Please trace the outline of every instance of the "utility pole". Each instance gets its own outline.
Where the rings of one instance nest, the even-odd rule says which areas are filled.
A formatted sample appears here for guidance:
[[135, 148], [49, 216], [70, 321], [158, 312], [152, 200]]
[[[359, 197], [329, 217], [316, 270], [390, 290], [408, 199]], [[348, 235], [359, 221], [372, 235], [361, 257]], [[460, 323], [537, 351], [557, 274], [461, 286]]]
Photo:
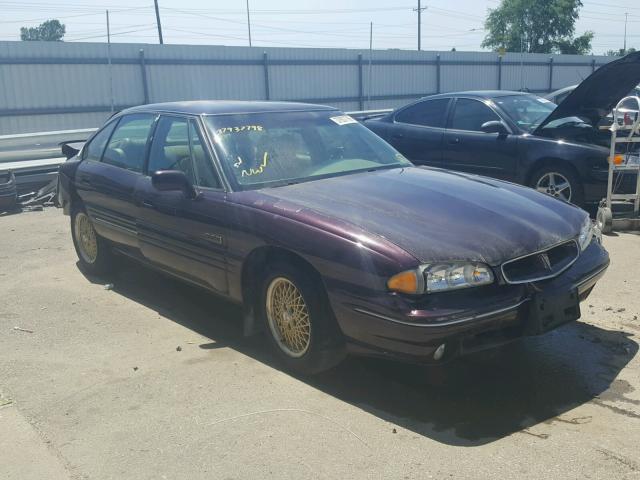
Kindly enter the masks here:
[[111, 54], [110, 30], [109, 11], [107, 8], [106, 13], [107, 39], [108, 41], [107, 47], [108, 65], [109, 78], [110, 98], [110, 110], [112, 114], [114, 111], [114, 106], [113, 83], [112, 63]]
[[160, 44], [163, 44], [163, 39], [161, 23], [160, 15], [159, 11], [158, 0], [154, 0], [157, 25], [159, 41]]
[[418, 15], [418, 51], [422, 50], [421, 49], [421, 15], [422, 11], [427, 9], [427, 7], [421, 7], [421, 0], [418, 0], [418, 7], [417, 9], [413, 9], [413, 11], [417, 11]]
[[626, 54], [627, 46], [627, 27], [628, 13], [625, 13], [625, 17], [624, 34], [624, 44], [623, 48], [624, 54]]
[[248, 31], [248, 37], [249, 45], [251, 48], [252, 44], [251, 34], [250, 15], [249, 4], [249, 0], [246, 0], [247, 21]]

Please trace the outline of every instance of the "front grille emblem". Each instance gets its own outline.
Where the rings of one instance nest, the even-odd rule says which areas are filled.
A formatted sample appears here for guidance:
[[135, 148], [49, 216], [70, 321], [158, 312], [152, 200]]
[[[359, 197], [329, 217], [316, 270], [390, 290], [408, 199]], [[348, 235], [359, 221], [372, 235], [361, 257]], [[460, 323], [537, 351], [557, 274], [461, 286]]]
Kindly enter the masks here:
[[552, 269], [551, 264], [549, 257], [547, 253], [543, 253], [538, 256], [542, 264], [545, 269], [550, 271]]
[[577, 260], [580, 251], [576, 240], [569, 240], [552, 246], [543, 250], [509, 260], [501, 265], [501, 272], [506, 282], [510, 284], [518, 284], [535, 282], [555, 277], [567, 269]]

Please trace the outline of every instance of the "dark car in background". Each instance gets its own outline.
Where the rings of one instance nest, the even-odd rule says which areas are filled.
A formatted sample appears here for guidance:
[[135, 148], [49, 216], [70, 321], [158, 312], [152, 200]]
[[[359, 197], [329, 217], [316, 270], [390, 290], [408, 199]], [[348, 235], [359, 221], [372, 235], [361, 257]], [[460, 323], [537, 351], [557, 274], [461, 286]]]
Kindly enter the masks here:
[[[425, 165], [478, 174], [519, 183], [578, 205], [598, 202], [605, 196], [608, 171], [609, 133], [598, 128], [598, 124], [640, 80], [640, 51], [601, 67], [571, 92], [558, 106], [546, 99], [528, 93], [500, 91], [455, 92], [427, 97], [383, 116], [364, 120], [364, 124], [387, 141], [417, 165]], [[630, 178], [619, 181], [621, 190], [633, 189], [634, 179]]]
[[[638, 102], [632, 99], [628, 99], [620, 105], [618, 105], [616, 115], [618, 119], [618, 124], [620, 125], [633, 123], [638, 116]], [[572, 85], [555, 91], [543, 96], [548, 100], [557, 104], [561, 103], [578, 85]], [[598, 122], [598, 127], [609, 127], [613, 122], [613, 112], [610, 112]], [[627, 93], [626, 97], [640, 97], [640, 86], [635, 86], [631, 91]]]
[[512, 183], [432, 169], [416, 168], [402, 155], [354, 119], [331, 107], [291, 103], [205, 101], [148, 105], [127, 109], [109, 120], [60, 171], [60, 199], [65, 212], [71, 216], [71, 233], [82, 269], [99, 275], [114, 265], [111, 254], [117, 252], [243, 305], [246, 332], [264, 329], [275, 352], [289, 368], [308, 373], [320, 371], [337, 363], [347, 352], [394, 357], [421, 362], [438, 362], [525, 336], [540, 334], [580, 317], [579, 301], [585, 299], [610, 262], [586, 213], [574, 206]]

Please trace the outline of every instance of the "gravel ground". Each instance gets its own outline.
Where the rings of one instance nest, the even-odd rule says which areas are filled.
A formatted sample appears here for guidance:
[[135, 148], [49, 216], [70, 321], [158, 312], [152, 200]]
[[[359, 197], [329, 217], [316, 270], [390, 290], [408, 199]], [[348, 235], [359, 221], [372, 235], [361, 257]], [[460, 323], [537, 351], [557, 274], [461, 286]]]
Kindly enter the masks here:
[[67, 218], [55, 209], [0, 217], [0, 479], [81, 479], [400, 478], [490, 478], [640, 479], [640, 363], [638, 353], [640, 302], [640, 237], [629, 232], [604, 238], [613, 260], [608, 273], [582, 305], [582, 319], [546, 335], [517, 342], [495, 352], [475, 355], [441, 369], [427, 369], [371, 359], [351, 359], [332, 371], [313, 378], [298, 378], [279, 370], [260, 338], [242, 338], [239, 309], [195, 289], [127, 262], [113, 278], [87, 278], [77, 268]]

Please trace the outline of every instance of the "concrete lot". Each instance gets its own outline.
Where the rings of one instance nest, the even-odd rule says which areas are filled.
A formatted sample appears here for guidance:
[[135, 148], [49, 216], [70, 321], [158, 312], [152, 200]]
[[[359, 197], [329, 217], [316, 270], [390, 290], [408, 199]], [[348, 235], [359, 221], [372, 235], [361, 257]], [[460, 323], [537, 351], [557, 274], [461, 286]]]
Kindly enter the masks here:
[[[367, 359], [351, 359], [334, 370], [316, 378], [297, 378], [279, 370], [259, 338], [242, 338], [239, 309], [197, 290], [131, 264], [109, 279], [86, 278], [77, 268], [66, 217], [54, 209], [0, 217], [0, 438], [0, 479], [85, 479], [394, 478], [545, 478], [640, 479], [640, 361], [637, 353], [640, 336], [640, 237], [629, 233], [604, 238], [613, 260], [608, 274], [582, 306], [583, 320], [542, 336], [513, 344], [496, 353], [472, 356], [442, 371]], [[112, 281], [112, 291], [103, 285]]]

